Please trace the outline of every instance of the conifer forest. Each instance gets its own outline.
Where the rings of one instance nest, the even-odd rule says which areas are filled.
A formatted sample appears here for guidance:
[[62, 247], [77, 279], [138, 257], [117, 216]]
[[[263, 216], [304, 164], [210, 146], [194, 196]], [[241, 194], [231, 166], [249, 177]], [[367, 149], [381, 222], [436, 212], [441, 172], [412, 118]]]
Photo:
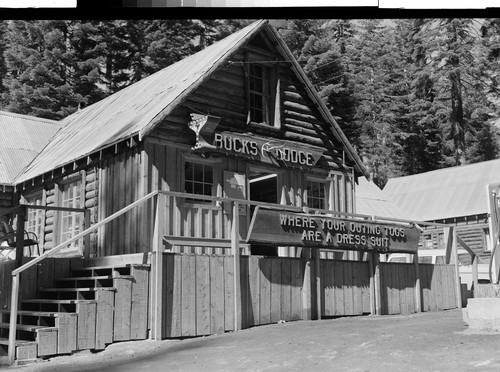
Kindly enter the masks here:
[[[500, 157], [498, 126], [500, 122], [500, 19], [426, 19], [312, 19], [289, 20], [279, 31], [346, 135], [361, 156], [376, 183], [382, 188], [390, 178], [494, 159]], [[119, 90], [229, 35], [253, 20], [182, 20], [164, 19], [160, 20], [0, 20], [0, 109], [12, 112], [58, 120]]]

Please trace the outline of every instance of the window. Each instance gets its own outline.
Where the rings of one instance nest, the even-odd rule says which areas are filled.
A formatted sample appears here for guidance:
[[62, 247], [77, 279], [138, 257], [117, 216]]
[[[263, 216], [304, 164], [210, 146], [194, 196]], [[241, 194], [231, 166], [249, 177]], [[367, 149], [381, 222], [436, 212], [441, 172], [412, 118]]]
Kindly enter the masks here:
[[309, 180], [307, 182], [307, 206], [311, 208], [322, 209], [326, 209], [327, 205], [326, 200], [326, 182]]
[[[26, 230], [34, 233], [37, 237], [40, 242], [44, 231], [44, 210], [27, 208], [26, 223]], [[42, 205], [42, 193], [38, 193], [25, 197], [26, 204], [33, 205]]]
[[[64, 211], [60, 213], [60, 232], [59, 237], [60, 239], [59, 244], [78, 234], [80, 231], [80, 226], [82, 222], [83, 213], [75, 212], [70, 212]], [[60, 206], [71, 208], [81, 208], [82, 181], [80, 179], [65, 183], [60, 186], [61, 193]]]
[[270, 76], [270, 70], [267, 66], [251, 63], [249, 67], [249, 118], [250, 122], [263, 123], [270, 125], [272, 124], [270, 118], [271, 95], [270, 84], [271, 83]]
[[186, 161], [185, 164], [185, 180], [184, 187], [186, 193], [192, 193], [194, 194], [212, 196], [213, 194], [213, 187], [214, 183], [213, 178], [213, 165]]

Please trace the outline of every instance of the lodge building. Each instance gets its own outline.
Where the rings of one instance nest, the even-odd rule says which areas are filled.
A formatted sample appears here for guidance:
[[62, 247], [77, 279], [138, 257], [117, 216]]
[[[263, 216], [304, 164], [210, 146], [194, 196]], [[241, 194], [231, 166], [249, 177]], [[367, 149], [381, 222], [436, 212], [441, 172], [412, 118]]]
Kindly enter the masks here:
[[[321, 256], [314, 250], [304, 248], [265, 232], [267, 221], [274, 221], [273, 209], [282, 208], [290, 213], [318, 214], [355, 213], [355, 187], [359, 177], [368, 176], [365, 167], [275, 28], [266, 21], [258, 21], [222, 40], [60, 121], [45, 123], [52, 129], [31, 153], [31, 157], [1, 184], [0, 213], [17, 210], [7, 215], [14, 226], [23, 226], [16, 213], [27, 221], [24, 227], [38, 235], [37, 253], [30, 246], [23, 251], [34, 256], [17, 263], [37, 262], [22, 272], [16, 338], [27, 340], [16, 344], [17, 359], [28, 359], [86, 349], [101, 349], [111, 342], [149, 337], [160, 338], [205, 335], [283, 320], [306, 319], [324, 316], [408, 312], [456, 307], [452, 269], [448, 270], [451, 292], [444, 303], [415, 294], [418, 271], [390, 275], [396, 266], [389, 267], [382, 288], [397, 287], [397, 296], [387, 288], [381, 298], [377, 294], [378, 259], [325, 248]], [[1, 320], [0, 346], [8, 334], [9, 312]], [[8, 311], [15, 304], [5, 296], [0, 300], [1, 310]], [[29, 127], [41, 119], [13, 115]], [[37, 254], [58, 250], [54, 256], [38, 262]], [[261, 228], [259, 237], [249, 240], [250, 230]], [[383, 229], [363, 227], [366, 231], [378, 232], [379, 243]], [[264, 216], [262, 220], [252, 220], [259, 210]], [[94, 226], [95, 230], [80, 237], [81, 233]], [[424, 282], [425, 274], [420, 268], [420, 277]]]

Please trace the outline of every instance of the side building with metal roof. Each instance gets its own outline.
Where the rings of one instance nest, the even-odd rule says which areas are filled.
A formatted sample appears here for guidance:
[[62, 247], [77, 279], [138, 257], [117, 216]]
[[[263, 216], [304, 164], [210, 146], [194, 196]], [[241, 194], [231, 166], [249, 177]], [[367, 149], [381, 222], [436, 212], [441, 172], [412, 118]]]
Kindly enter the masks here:
[[[481, 257], [484, 262], [488, 261], [492, 245], [491, 240], [490, 201], [492, 185], [500, 183], [500, 159], [461, 166], [442, 169], [414, 175], [390, 179], [383, 190], [384, 194], [400, 207], [404, 212], [404, 218], [419, 221], [425, 221], [457, 225], [458, 236]], [[443, 248], [444, 243], [442, 230], [427, 230], [423, 235], [423, 246], [427, 248]]]
[[60, 122], [47, 119], [1, 111], [0, 112], [0, 210], [12, 207], [17, 202], [14, 191], [15, 179], [41, 151], [45, 147], [55, 134], [61, 127]]

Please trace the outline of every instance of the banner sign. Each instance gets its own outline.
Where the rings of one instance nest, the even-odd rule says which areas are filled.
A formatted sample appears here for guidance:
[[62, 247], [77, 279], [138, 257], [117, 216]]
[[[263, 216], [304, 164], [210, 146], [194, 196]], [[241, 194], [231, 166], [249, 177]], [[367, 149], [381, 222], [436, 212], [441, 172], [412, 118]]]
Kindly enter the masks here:
[[317, 147], [280, 139], [264, 138], [249, 134], [229, 132], [215, 132], [220, 120], [218, 117], [207, 116], [196, 114], [191, 114], [191, 120], [188, 124], [190, 128], [196, 133], [196, 143], [192, 150], [219, 150], [231, 155], [240, 156], [280, 166], [297, 167], [301, 168], [306, 167], [314, 167], [324, 152], [324, 149]]
[[285, 246], [295, 246], [349, 250], [373, 251], [383, 253], [401, 252], [406, 253], [413, 253], [417, 251], [420, 234], [420, 229], [411, 226], [351, 219], [330, 217], [323, 215], [313, 215], [264, 209], [257, 208], [255, 212], [251, 223], [247, 239], [249, 243], [270, 244]]

